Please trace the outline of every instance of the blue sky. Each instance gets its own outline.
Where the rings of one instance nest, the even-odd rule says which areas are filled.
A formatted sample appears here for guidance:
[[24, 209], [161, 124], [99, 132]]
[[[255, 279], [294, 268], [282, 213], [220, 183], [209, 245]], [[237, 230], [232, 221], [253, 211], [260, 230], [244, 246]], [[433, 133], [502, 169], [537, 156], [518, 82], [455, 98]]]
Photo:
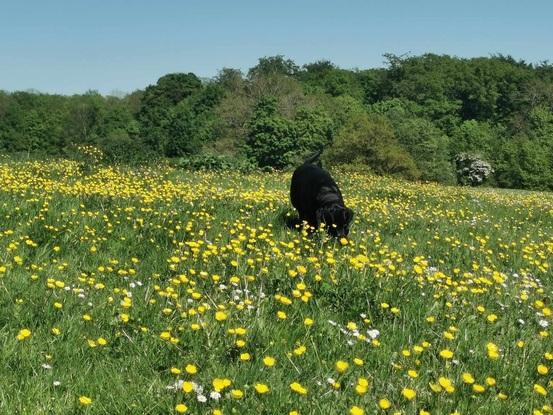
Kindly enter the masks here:
[[496, 53], [508, 54], [528, 62], [553, 61], [553, 1], [543, 0], [510, 1], [482, 0], [435, 1], [311, 0], [280, 1], [248, 0], [150, 0], [99, 0], [95, 1], [73, 0], [0, 0], [0, 88], [7, 91], [33, 89], [45, 92], [69, 94], [95, 89], [104, 94], [117, 90], [128, 92], [155, 83], [160, 76], [172, 72], [193, 72], [200, 76], [211, 77], [224, 66], [245, 70], [256, 64], [258, 57], [282, 54], [301, 64], [327, 58], [343, 68], [382, 67], [384, 53], [404, 54], [409, 52], [414, 55], [429, 52], [465, 57], [486, 56]]

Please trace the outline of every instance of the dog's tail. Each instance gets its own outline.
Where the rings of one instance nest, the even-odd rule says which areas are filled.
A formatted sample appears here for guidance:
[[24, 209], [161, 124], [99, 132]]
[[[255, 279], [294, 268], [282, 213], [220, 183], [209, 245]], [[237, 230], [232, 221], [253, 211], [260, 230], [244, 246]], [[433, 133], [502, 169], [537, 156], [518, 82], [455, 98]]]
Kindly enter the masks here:
[[[321, 163], [319, 158], [322, 152], [320, 149], [312, 154], [306, 159], [305, 158], [304, 164], [315, 164], [320, 165]], [[318, 161], [317, 162], [317, 163], [314, 162]]]
[[[306, 164], [314, 164], [318, 166], [318, 167], [322, 167], [322, 163], [319, 157], [322, 153], [322, 150], [318, 150], [310, 155], [307, 159], [305, 159], [303, 163]], [[294, 166], [288, 166], [282, 170], [283, 172], [292, 171], [290, 170], [297, 168]], [[296, 158], [296, 162], [299, 163], [301, 159], [297, 159]], [[299, 154], [298, 157], [299, 158]]]

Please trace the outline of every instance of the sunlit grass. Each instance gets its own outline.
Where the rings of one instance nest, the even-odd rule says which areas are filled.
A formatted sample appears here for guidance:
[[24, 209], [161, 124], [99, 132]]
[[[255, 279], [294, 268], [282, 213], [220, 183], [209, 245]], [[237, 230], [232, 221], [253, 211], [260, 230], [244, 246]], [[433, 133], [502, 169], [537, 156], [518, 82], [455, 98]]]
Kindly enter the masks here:
[[136, 171], [64, 162], [1, 162], [0, 169], [0, 413], [148, 413], [301, 414], [510, 414], [551, 412], [553, 350], [550, 332], [553, 282], [550, 269], [553, 250], [553, 198], [552, 194], [457, 188], [404, 182], [349, 172], [333, 172], [355, 214], [349, 241], [337, 241], [285, 228], [285, 216], [292, 213], [288, 198], [289, 174], [182, 173], [166, 167]]

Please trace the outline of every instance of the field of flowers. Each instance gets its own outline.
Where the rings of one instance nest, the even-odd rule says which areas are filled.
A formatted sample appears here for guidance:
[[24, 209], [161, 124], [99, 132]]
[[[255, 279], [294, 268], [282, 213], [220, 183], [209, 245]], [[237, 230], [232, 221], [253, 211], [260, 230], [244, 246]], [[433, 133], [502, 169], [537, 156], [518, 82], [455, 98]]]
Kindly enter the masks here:
[[293, 214], [287, 193], [291, 172], [270, 174], [186, 173], [165, 168], [134, 170], [84, 165], [68, 161], [0, 161], [0, 414], [17, 414], [335, 414], [553, 414], [553, 340], [551, 336], [553, 288], [553, 194], [458, 188], [404, 182], [350, 172], [334, 172], [348, 204], [356, 213], [349, 240], [330, 240], [321, 233], [312, 236], [285, 228], [286, 215]]

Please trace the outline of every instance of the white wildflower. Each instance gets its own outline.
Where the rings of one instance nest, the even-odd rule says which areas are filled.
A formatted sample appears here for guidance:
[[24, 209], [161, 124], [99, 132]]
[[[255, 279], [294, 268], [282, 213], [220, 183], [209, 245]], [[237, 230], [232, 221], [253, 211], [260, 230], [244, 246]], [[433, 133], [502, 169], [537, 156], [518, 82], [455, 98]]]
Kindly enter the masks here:
[[379, 330], [375, 329], [369, 329], [371, 330], [367, 330], [367, 333], [368, 337], [372, 339], [376, 339], [380, 334]]

